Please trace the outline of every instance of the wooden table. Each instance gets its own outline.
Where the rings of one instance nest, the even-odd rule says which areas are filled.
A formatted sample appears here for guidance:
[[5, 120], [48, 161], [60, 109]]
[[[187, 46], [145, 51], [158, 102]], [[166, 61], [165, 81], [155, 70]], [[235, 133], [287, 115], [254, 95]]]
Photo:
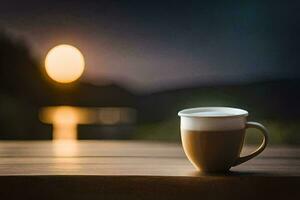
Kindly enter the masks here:
[[[257, 199], [261, 198], [286, 199], [300, 199], [300, 148], [294, 147], [269, 147], [258, 157], [246, 163], [234, 168], [227, 174], [202, 175], [194, 169], [185, 156], [180, 144], [134, 141], [83, 141], [71, 143], [57, 143], [42, 141], [36, 142], [0, 142], [0, 199], [94, 199]], [[249, 147], [245, 151], [249, 151], [253, 148]]]

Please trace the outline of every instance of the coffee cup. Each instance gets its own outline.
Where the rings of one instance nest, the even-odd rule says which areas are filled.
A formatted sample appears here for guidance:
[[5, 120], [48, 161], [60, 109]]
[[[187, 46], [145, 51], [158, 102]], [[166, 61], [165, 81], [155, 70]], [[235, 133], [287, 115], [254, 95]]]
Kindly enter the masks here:
[[[242, 109], [226, 107], [201, 107], [197, 108], [186, 109], [179, 112], [180, 120], [181, 138], [184, 151], [187, 157], [194, 166], [203, 173], [224, 172], [228, 171], [232, 167], [245, 162], [253, 158], [262, 152], [265, 148], [268, 142], [268, 131], [264, 126], [256, 122], [247, 122], [248, 111]], [[240, 154], [244, 143], [245, 131], [249, 128], [257, 128], [264, 136], [262, 143], [254, 152], [249, 155], [240, 157]]]

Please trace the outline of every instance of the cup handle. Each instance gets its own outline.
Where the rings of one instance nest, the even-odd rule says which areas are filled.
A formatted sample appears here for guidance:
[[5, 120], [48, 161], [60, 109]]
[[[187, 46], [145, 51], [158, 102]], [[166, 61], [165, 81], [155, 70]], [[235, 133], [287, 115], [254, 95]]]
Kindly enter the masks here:
[[260, 130], [264, 137], [261, 145], [253, 152], [249, 155], [241, 157], [238, 158], [233, 165], [234, 166], [236, 166], [245, 162], [260, 154], [265, 148], [266, 147], [269, 140], [268, 134], [268, 130], [261, 124], [256, 122], [246, 122], [246, 129], [249, 128], [255, 128]]

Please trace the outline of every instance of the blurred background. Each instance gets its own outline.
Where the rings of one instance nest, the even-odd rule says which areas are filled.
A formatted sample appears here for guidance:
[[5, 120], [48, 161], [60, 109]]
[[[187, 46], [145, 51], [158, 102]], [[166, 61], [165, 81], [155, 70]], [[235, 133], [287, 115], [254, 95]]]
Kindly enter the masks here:
[[[250, 112], [249, 120], [261, 121], [270, 131], [271, 144], [289, 144], [300, 145], [300, 114], [299, 25], [300, 17], [298, 1], [210, 1], [206, 0], [192, 1], [114, 1], [53, 0], [32, 1], [2, 0], [0, 8], [0, 140], [102, 139], [139, 139], [173, 141], [180, 142], [178, 111], [185, 108], [204, 106], [226, 106], [243, 108]], [[52, 48], [62, 44], [68, 44], [77, 48], [73, 51], [64, 50], [51, 57]], [[247, 137], [247, 143], [255, 143], [261, 138], [250, 131]], [[76, 75], [73, 66], [81, 67], [81, 71]], [[64, 81], [58, 80], [61, 72]], [[60, 71], [67, 62], [66, 70]], [[71, 77], [74, 75], [72, 81], [63, 76]], [[54, 75], [48, 70], [52, 67]], [[68, 60], [68, 56], [75, 59]]]

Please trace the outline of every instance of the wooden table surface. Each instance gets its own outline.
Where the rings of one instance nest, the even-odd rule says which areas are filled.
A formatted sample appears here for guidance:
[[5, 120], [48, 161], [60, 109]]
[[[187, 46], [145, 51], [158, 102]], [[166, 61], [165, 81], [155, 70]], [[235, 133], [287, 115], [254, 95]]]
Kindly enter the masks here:
[[[299, 198], [300, 184], [300, 148], [277, 146], [269, 147], [259, 156], [239, 166], [232, 168], [228, 174], [218, 174], [204, 175], [196, 171], [186, 158], [180, 144], [136, 141], [91, 141], [69, 142], [54, 142], [44, 141], [28, 142], [19, 142], [0, 142], [0, 199], [83, 199], [187, 199], [197, 197], [207, 199], [216, 199], [220, 197], [227, 199], [247, 199], [271, 197], [276, 199], [288, 197]], [[253, 147], [246, 147], [243, 153], [251, 151]]]

